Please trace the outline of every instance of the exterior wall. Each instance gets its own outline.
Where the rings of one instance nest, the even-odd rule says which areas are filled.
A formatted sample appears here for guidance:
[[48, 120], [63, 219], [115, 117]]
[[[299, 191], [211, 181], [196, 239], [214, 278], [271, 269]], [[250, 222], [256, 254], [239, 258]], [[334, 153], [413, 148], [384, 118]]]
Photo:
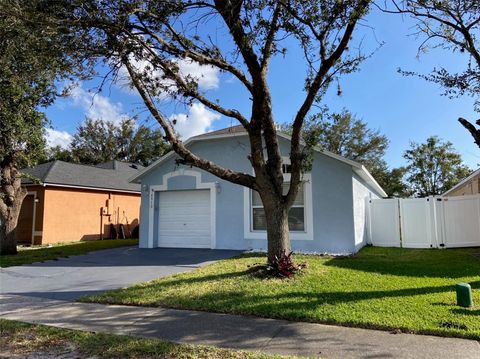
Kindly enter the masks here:
[[127, 219], [131, 230], [139, 223], [139, 216], [140, 196], [136, 194], [109, 192], [47, 186], [45, 192], [43, 231], [42, 244], [96, 239], [100, 239], [100, 228], [101, 222], [100, 211], [103, 206], [110, 216], [103, 216], [103, 230], [104, 238], [108, 238], [110, 224], [127, 224]]
[[479, 175], [473, 178], [455, 190], [444, 196], [448, 197], [458, 196], [469, 195], [480, 194], [480, 173]]
[[[350, 253], [356, 250], [352, 204], [353, 191], [351, 166], [317, 152], [311, 173], [313, 204], [313, 240], [292, 240], [292, 246], [295, 251], [340, 253]], [[142, 193], [140, 239], [140, 247], [148, 248], [148, 236], [149, 228], [148, 219], [151, 203], [153, 203], [153, 233], [157, 233], [158, 198], [150, 202], [150, 186], [164, 185], [163, 175], [183, 168], [201, 173], [201, 180], [205, 183], [216, 183], [216, 210], [215, 215], [216, 249], [267, 249], [267, 244], [265, 239], [244, 239], [244, 188], [220, 179], [204, 171], [194, 168], [177, 166], [173, 157], [142, 178]], [[247, 157], [249, 153], [249, 146], [247, 136], [235, 137], [196, 142], [191, 145], [192, 152], [226, 167], [252, 174], [252, 169]], [[194, 189], [194, 180], [185, 176], [178, 176], [168, 179], [167, 190]], [[289, 155], [289, 141], [280, 138], [281, 150], [284, 157]], [[153, 247], [157, 246], [154, 235]]]
[[360, 250], [363, 246], [367, 244], [368, 235], [367, 230], [368, 232], [368, 210], [367, 201], [371, 199], [376, 199], [380, 198], [375, 191], [373, 191], [357, 174], [353, 174], [352, 178], [353, 198], [353, 213], [354, 219], [355, 241], [355, 251]]

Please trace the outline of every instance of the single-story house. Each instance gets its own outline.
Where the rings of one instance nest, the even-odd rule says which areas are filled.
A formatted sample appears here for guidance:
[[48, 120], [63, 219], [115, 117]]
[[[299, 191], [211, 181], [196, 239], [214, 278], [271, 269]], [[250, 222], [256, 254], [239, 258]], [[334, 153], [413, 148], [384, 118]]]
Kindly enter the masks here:
[[[248, 250], [265, 250], [267, 246], [264, 214], [261, 201], [257, 193], [241, 186], [222, 180], [203, 170], [176, 165], [177, 154], [170, 152], [132, 177], [131, 181], [142, 185], [140, 237], [140, 248], [167, 247], [206, 248]], [[309, 252], [354, 253], [366, 244], [366, 204], [369, 199], [388, 196], [366, 169], [360, 164], [329, 152], [317, 149], [314, 154], [313, 170], [304, 174], [302, 188], [290, 212], [290, 236], [293, 250]], [[240, 125], [189, 138], [184, 144], [196, 154], [228, 168], [254, 174], [248, 158], [250, 148], [248, 135]], [[278, 133], [279, 141], [284, 160], [284, 176], [287, 183], [289, 178], [289, 154], [290, 140], [287, 134]]]
[[458, 196], [471, 195], [480, 194], [480, 167], [470, 175], [461, 181], [443, 194], [442, 196], [449, 197]]
[[138, 225], [140, 204], [140, 185], [127, 181], [131, 176], [139, 172], [143, 167], [138, 165], [116, 161], [111, 161], [94, 166], [90, 166], [57, 161], [52, 161], [22, 171], [41, 183], [28, 179], [24, 179], [23, 184], [28, 188], [28, 195], [23, 202], [17, 226], [17, 240], [19, 244], [44, 244], [104, 238], [109, 238], [112, 234], [110, 230], [112, 223], [116, 231], [122, 223], [125, 232], [132, 231]]

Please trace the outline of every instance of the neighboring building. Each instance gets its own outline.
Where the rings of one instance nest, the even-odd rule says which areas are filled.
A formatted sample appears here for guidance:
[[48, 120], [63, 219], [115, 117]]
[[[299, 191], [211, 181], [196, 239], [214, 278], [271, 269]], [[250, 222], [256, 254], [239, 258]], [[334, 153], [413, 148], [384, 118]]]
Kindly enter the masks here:
[[[246, 250], [250, 249], [261, 250], [267, 249], [265, 223], [262, 204], [257, 193], [238, 185], [220, 179], [205, 171], [176, 164], [177, 155], [170, 152], [132, 178], [133, 182], [142, 184], [142, 194], [140, 236], [140, 246], [144, 248], [163, 247], [209, 248]], [[388, 196], [364, 167], [358, 163], [328, 152], [316, 150], [312, 171], [305, 174], [302, 188], [296, 201], [290, 212], [290, 236], [293, 250], [309, 252], [350, 253], [357, 251], [366, 244], [366, 202], [371, 198], [378, 198]], [[240, 125], [194, 137], [186, 141], [186, 145], [196, 154], [226, 167], [247, 173], [254, 173], [248, 158], [250, 148], [248, 136]], [[288, 156], [290, 143], [289, 136], [279, 133], [279, 142], [284, 159], [285, 181], [289, 180]]]
[[449, 197], [458, 196], [480, 194], [480, 167], [470, 175], [449, 190], [444, 193], [443, 192], [443, 196]]
[[43, 244], [105, 238], [111, 237], [110, 229], [111, 225], [124, 224], [125, 232], [132, 231], [138, 225], [139, 219], [140, 197], [140, 185], [128, 182], [129, 178], [140, 171], [142, 166], [116, 161], [112, 161], [94, 166], [81, 165], [59, 161], [54, 161], [21, 171], [39, 180], [41, 184], [36, 184], [31, 180], [23, 180], [29, 192], [23, 203], [17, 227], [17, 239], [19, 244]]

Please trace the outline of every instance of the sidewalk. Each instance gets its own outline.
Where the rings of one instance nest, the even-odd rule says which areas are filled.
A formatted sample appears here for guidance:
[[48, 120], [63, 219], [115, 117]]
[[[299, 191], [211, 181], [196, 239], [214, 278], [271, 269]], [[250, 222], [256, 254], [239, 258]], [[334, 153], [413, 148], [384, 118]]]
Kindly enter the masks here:
[[393, 334], [388, 332], [326, 325], [201, 312], [160, 308], [152, 308], [78, 303], [44, 299], [32, 302], [30, 297], [28, 307], [18, 309], [18, 304], [27, 299], [21, 296], [4, 295], [0, 297], [1, 309], [1, 318], [73, 329], [143, 337], [153, 337], [178, 342], [266, 352], [291, 355], [308, 356], [318, 356], [329, 358], [447, 358], [480, 359], [480, 342], [460, 339], [404, 334]]

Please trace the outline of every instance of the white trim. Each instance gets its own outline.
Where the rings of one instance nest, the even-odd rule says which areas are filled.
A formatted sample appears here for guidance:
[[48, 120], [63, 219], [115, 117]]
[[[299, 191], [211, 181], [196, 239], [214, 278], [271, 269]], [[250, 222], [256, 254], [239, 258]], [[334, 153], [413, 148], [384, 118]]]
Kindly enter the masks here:
[[[96, 191], [109, 192], [129, 193], [136, 194], [141, 194], [141, 191], [133, 191], [116, 189], [110, 188], [92, 187], [84, 186], [70, 185], [64, 184], [46, 183], [42, 183], [41, 186], [46, 187], [61, 187], [79, 189], [83, 189]], [[38, 186], [38, 184], [28, 184], [25, 186]]]
[[195, 177], [195, 189], [208, 189], [210, 190], [211, 232], [210, 246], [213, 250], [216, 246], [216, 182], [202, 182], [201, 177], [201, 173], [197, 171], [182, 169], [178, 169], [178, 170], [170, 172], [164, 175], [162, 179], [162, 185], [150, 186], [149, 203], [149, 219], [147, 248], [153, 248], [154, 230], [154, 214], [155, 210], [154, 208], [155, 192], [168, 191], [168, 179], [178, 176], [190, 176]]
[[442, 196], [448, 195], [450, 193], [454, 191], [460, 187], [465, 184], [472, 179], [473, 179], [478, 175], [480, 175], [480, 168], [479, 168], [467, 177], [461, 181], [456, 185], [442, 194]]
[[34, 245], [35, 228], [36, 220], [36, 207], [37, 191], [29, 191], [27, 192], [27, 196], [29, 195], [33, 195], [33, 200], [32, 219], [32, 229], [31, 240], [31, 244]]
[[[311, 173], [303, 174], [302, 180], [304, 183], [304, 217], [305, 231], [302, 232], [298, 231], [290, 231], [289, 235], [291, 240], [314, 240], [313, 219], [312, 183]], [[251, 197], [249, 188], [244, 187], [244, 194], [243, 198], [244, 208], [244, 239], [260, 239], [267, 240], [267, 231], [256, 231], [252, 230], [251, 205]], [[285, 182], [290, 180], [289, 174], [284, 174]]]
[[[384, 197], [388, 197], [388, 196], [383, 189], [364, 166], [357, 162], [348, 159], [325, 150], [323, 150], [319, 147], [315, 147], [314, 150], [327, 156], [349, 165], [353, 168], [356, 173], [376, 190], [380, 196]], [[235, 133], [231, 133], [216, 135], [211, 135], [205, 134], [189, 138], [184, 142], [184, 146], [188, 146], [192, 143], [198, 141], [236, 137], [247, 136], [248, 132], [239, 132]], [[175, 151], [171, 151], [150, 165], [129, 178], [129, 182], [138, 183], [143, 176], [157, 167], [165, 161], [175, 155]], [[277, 131], [277, 136], [291, 141], [291, 136]]]

